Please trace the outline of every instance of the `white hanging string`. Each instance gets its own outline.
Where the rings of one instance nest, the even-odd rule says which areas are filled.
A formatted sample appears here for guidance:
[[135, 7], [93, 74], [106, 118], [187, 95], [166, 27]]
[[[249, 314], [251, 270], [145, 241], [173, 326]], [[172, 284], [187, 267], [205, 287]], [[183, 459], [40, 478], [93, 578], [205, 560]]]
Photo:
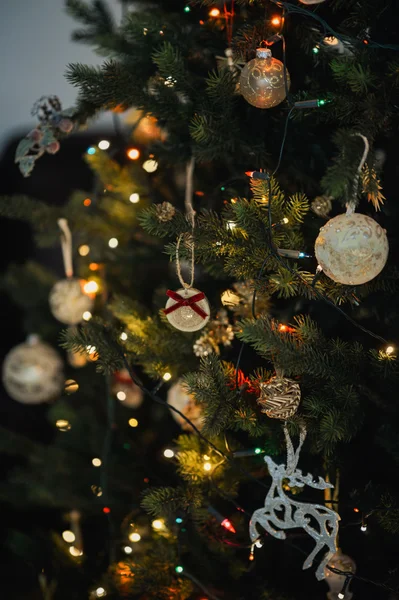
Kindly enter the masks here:
[[347, 203], [347, 207], [346, 214], [350, 215], [354, 213], [356, 206], [356, 201], [359, 181], [360, 175], [368, 155], [369, 149], [369, 142], [367, 138], [363, 135], [359, 133], [355, 133], [351, 136], [356, 136], [362, 139], [364, 143], [364, 151], [357, 170], [353, 183], [352, 195], [352, 199]]
[[[191, 236], [184, 234], [180, 234], [177, 240], [176, 247], [176, 269], [179, 280], [183, 288], [188, 289], [193, 288], [194, 278], [195, 250], [194, 243], [195, 212], [193, 206], [192, 197], [193, 199], [193, 179], [195, 163], [195, 158], [191, 157], [190, 161], [187, 163], [186, 170], [185, 204], [186, 217], [191, 223], [192, 231]], [[190, 279], [190, 283], [186, 283], [183, 278], [181, 267], [179, 251], [181, 243], [184, 238], [190, 246], [191, 250], [190, 273], [191, 271]]]
[[68, 278], [73, 276], [72, 248], [72, 236], [66, 219], [62, 218], [58, 220], [58, 225], [61, 231], [61, 235], [60, 238], [63, 258], [65, 273]]

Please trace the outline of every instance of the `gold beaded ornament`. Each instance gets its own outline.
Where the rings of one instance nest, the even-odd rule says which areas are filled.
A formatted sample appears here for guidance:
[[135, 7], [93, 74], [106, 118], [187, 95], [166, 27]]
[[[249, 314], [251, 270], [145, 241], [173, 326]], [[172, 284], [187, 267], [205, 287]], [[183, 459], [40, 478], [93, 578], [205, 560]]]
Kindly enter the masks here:
[[299, 384], [288, 378], [276, 375], [267, 382], [260, 385], [261, 393], [257, 401], [262, 411], [269, 417], [283, 420], [287, 420], [296, 413], [301, 399], [301, 392]]

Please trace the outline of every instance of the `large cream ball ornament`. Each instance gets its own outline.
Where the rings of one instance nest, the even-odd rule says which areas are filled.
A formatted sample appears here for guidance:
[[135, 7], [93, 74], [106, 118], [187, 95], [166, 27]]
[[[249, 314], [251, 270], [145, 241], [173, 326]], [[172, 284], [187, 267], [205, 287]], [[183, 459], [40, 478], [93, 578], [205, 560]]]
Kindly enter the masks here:
[[3, 384], [10, 397], [19, 402], [32, 405], [48, 402], [58, 397], [64, 386], [63, 363], [57, 352], [51, 346], [41, 341], [37, 336], [31, 335], [26, 342], [15, 346], [7, 355], [4, 361], [2, 371]]
[[53, 315], [59, 322], [69, 325], [76, 325], [83, 320], [83, 314], [87, 311], [91, 311], [94, 302], [92, 298], [83, 291], [83, 283], [77, 278], [70, 277], [58, 281], [53, 287], [50, 293], [49, 300], [50, 308]]
[[348, 285], [361, 285], [375, 278], [382, 270], [385, 265], [388, 254], [388, 242], [385, 230], [373, 219], [365, 215], [357, 213], [346, 213], [330, 219], [321, 229], [315, 243], [315, 255], [325, 274], [334, 281]]
[[[240, 92], [249, 104], [261, 109], [271, 108], [281, 103], [286, 97], [286, 91], [290, 86], [290, 77], [288, 71], [284, 69], [283, 63], [277, 59], [273, 58], [270, 50], [266, 48], [258, 48], [256, 52], [256, 58], [248, 62], [242, 69], [239, 82], [240, 86]], [[285, 86], [285, 73], [287, 81]]]

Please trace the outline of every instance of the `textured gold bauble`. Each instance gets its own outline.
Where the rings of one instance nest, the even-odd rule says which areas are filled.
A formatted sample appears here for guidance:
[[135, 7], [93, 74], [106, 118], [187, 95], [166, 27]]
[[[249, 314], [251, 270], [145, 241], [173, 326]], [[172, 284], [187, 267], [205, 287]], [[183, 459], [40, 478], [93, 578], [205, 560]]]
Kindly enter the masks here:
[[53, 315], [60, 322], [70, 325], [75, 325], [79, 323], [83, 320], [83, 313], [92, 309], [93, 305], [93, 299], [83, 292], [81, 280], [75, 278], [67, 278], [59, 281], [54, 285], [50, 293], [49, 300], [50, 308]]
[[60, 393], [64, 385], [63, 364], [59, 355], [52, 347], [42, 341], [36, 336], [30, 336], [26, 342], [18, 345], [7, 354], [3, 364], [3, 384], [8, 394], [15, 400], [24, 404], [40, 404], [55, 399]]
[[[210, 316], [210, 309], [208, 301], [205, 296], [203, 299], [196, 302], [196, 305], [206, 313], [206, 317], [204, 318], [195, 312], [191, 306], [182, 306], [166, 315], [169, 322], [178, 330], [188, 332], [193, 332], [201, 329], [208, 323]], [[200, 293], [199, 289], [191, 288], [186, 289], [182, 288], [177, 290], [177, 294], [186, 299], [188, 299]], [[176, 300], [169, 298], [166, 304], [165, 308], [168, 309], [176, 304]]]
[[374, 219], [358, 213], [340, 215], [328, 221], [321, 229], [315, 243], [315, 255], [325, 274], [334, 281], [349, 285], [361, 285], [371, 280], [379, 274], [385, 265], [388, 254], [388, 241], [385, 231]]
[[[197, 429], [201, 429], [203, 425], [202, 409], [200, 405], [196, 404], [194, 396], [189, 394], [184, 384], [180, 380], [170, 387], [167, 396], [167, 403], [177, 409], [195, 425]], [[182, 428], [184, 431], [194, 431], [190, 424], [185, 421], [180, 415], [172, 410], [170, 412], [173, 417]]]
[[257, 401], [262, 411], [271, 418], [286, 420], [295, 414], [299, 405], [301, 397], [301, 392], [299, 384], [290, 379], [283, 377], [274, 376], [267, 382], [260, 385], [261, 393]]
[[[271, 108], [281, 103], [286, 97], [286, 88], [284, 78], [284, 66], [282, 62], [272, 57], [271, 50], [263, 48], [258, 48], [256, 52], [256, 58], [248, 62], [241, 71], [240, 80], [240, 91], [244, 98], [252, 105], [259, 108]], [[290, 86], [290, 76], [286, 69], [287, 85], [288, 90]]]

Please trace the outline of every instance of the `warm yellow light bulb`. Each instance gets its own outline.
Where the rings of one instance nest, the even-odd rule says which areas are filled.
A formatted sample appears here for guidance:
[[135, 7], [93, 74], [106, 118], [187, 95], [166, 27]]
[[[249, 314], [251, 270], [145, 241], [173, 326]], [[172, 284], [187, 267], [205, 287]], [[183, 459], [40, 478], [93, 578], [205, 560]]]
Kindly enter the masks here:
[[139, 158], [140, 154], [139, 150], [136, 148], [131, 148], [127, 150], [127, 154], [128, 158], [132, 160], [136, 160]]
[[204, 470], [206, 471], [210, 471], [212, 468], [212, 464], [209, 462], [205, 462], [203, 466]]
[[126, 341], [128, 337], [128, 335], [124, 332], [122, 332], [120, 336], [120, 338], [122, 341]]
[[139, 533], [135, 532], [134, 532], [129, 535], [129, 540], [135, 543], [139, 542], [141, 539], [141, 535]]
[[126, 399], [126, 393], [122, 391], [118, 391], [116, 395], [118, 400], [123, 401], [127, 400]]
[[137, 427], [139, 423], [137, 419], [133, 418], [130, 418], [128, 422], [129, 426], [133, 428]]
[[386, 353], [386, 354], [390, 355], [394, 353], [395, 349], [394, 347], [390, 345], [390, 346], [387, 347], [385, 351]]
[[164, 373], [163, 377], [164, 381], [168, 381], [170, 380], [172, 376], [171, 373], [167, 372], [165, 373]]
[[62, 534], [62, 538], [68, 543], [72, 543], [76, 540], [75, 535], [72, 531], [68, 530], [64, 530]]
[[161, 519], [157, 519], [153, 521], [152, 524], [153, 529], [158, 530], [162, 530], [164, 527], [164, 523]]
[[203, 457], [205, 461], [209, 461], [210, 459], [211, 458], [207, 455], [203, 455]]
[[140, 199], [140, 197], [138, 193], [132, 193], [129, 198], [130, 202], [133, 203], [138, 203]]
[[119, 243], [117, 239], [118, 238], [111, 238], [108, 242], [108, 244], [110, 248], [115, 248], [117, 247]]
[[83, 289], [86, 294], [90, 294], [95, 293], [98, 291], [99, 287], [97, 282], [93, 280], [89, 280], [84, 284]]
[[90, 247], [88, 245], [84, 244], [84, 245], [79, 246], [78, 251], [79, 255], [84, 257], [88, 255], [90, 251]]
[[167, 458], [173, 458], [174, 456], [174, 451], [171, 449], [165, 449], [163, 455]]
[[282, 220], [284, 224], [288, 224], [289, 220], [287, 217], [284, 217]]
[[151, 173], [155, 172], [156, 171], [158, 167], [158, 162], [153, 159], [148, 159], [143, 163], [142, 167], [146, 172]]
[[107, 140], [102, 140], [98, 143], [98, 147], [103, 150], [107, 150], [110, 146], [110, 142]]
[[88, 321], [92, 318], [92, 313], [89, 311], [85, 311], [82, 316], [83, 320]]
[[93, 466], [98, 467], [100, 467], [102, 463], [102, 461], [98, 458], [93, 458], [92, 461]]
[[106, 596], [106, 590], [102, 587], [98, 587], [95, 591], [96, 596], [100, 598]]
[[129, 546], [124, 546], [124, 547], [123, 551], [124, 549], [125, 554], [131, 554], [133, 551], [131, 547]]
[[219, 16], [220, 14], [220, 10], [217, 8], [212, 8], [209, 12], [209, 16], [214, 18]]
[[57, 428], [61, 431], [67, 431], [72, 428], [68, 420], [64, 419], [58, 419], [55, 424]]
[[71, 555], [75, 557], [82, 556], [83, 552], [77, 548], [73, 546], [70, 546], [69, 551]]

